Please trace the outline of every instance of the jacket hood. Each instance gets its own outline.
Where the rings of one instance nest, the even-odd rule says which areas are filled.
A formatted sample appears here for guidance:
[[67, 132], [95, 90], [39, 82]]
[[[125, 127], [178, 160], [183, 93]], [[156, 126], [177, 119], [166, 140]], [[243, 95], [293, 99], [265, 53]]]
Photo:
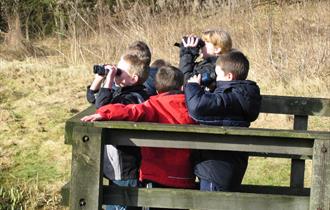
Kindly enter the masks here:
[[157, 115], [158, 117], [158, 122], [162, 123], [179, 124], [193, 124], [196, 122], [189, 116], [185, 100], [185, 98], [184, 94], [179, 91], [172, 91], [170, 92], [165, 92], [158, 95], [152, 96], [150, 98], [149, 102], [154, 108], [158, 113]]

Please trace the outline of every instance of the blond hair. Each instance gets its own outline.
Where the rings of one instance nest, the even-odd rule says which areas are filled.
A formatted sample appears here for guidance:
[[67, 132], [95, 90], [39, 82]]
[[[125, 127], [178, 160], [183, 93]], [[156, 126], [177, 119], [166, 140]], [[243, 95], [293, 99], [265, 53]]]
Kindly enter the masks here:
[[130, 66], [128, 70], [128, 73], [131, 75], [136, 75], [138, 76], [138, 80], [137, 84], [142, 84], [145, 82], [149, 75], [149, 67], [145, 62], [145, 60], [141, 60], [139, 56], [135, 54], [127, 53], [122, 56], [123, 61], [124, 60], [131, 65]]
[[232, 49], [232, 40], [228, 32], [225, 31], [221, 29], [216, 29], [212, 30], [207, 30], [202, 33], [202, 39], [205, 41], [212, 43], [215, 47], [220, 48], [221, 48], [221, 50], [220, 54], [222, 54], [228, 52]]
[[150, 65], [151, 59], [151, 53], [150, 49], [146, 43], [142, 41], [136, 41], [132, 43], [127, 47], [126, 53], [130, 54], [135, 55], [143, 62], [147, 65]]

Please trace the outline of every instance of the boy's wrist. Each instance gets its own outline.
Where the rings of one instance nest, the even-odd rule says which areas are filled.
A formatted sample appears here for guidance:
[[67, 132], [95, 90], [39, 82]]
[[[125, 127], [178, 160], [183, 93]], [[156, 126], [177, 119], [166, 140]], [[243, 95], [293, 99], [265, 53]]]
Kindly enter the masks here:
[[96, 93], [100, 90], [95, 90], [91, 89], [91, 85], [88, 85], [87, 87], [87, 91], [88, 91], [95, 94]]

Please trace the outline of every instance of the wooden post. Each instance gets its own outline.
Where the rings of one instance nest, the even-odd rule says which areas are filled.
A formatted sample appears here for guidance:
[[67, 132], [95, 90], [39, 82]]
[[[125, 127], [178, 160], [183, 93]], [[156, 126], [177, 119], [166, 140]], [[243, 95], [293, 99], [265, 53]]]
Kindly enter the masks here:
[[[298, 188], [302, 190], [303, 190], [304, 186], [304, 180], [305, 164], [305, 160], [297, 159], [291, 159], [291, 168], [290, 183], [290, 187], [294, 188]], [[296, 130], [307, 130], [308, 124], [308, 116], [304, 116], [296, 115], [294, 117], [294, 124], [293, 129]]]
[[312, 181], [310, 201], [310, 210], [330, 210], [330, 138], [327, 140], [315, 140], [314, 144], [313, 159], [313, 166]]
[[102, 181], [103, 173], [102, 169], [103, 155], [103, 151], [102, 128], [86, 127], [77, 126], [73, 129], [72, 144], [72, 168], [71, 175], [70, 198], [70, 209], [74, 210], [78, 209], [95, 210], [101, 209], [102, 205]]

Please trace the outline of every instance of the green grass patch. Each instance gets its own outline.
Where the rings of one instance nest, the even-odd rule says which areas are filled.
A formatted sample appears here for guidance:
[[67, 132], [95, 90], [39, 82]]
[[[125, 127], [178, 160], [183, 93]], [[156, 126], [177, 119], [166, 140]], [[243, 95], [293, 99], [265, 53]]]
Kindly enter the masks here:
[[244, 177], [243, 184], [263, 185], [284, 186], [289, 186], [290, 176], [290, 160], [286, 159], [276, 158], [252, 157], [249, 157], [249, 163], [248, 168]]
[[13, 168], [8, 172], [16, 179], [22, 179], [20, 180], [28, 179], [26, 180], [33, 179], [37, 179], [40, 184], [46, 184], [54, 181], [59, 178], [61, 174], [59, 172], [55, 167], [55, 165], [51, 163], [45, 153], [40, 151], [36, 148], [25, 148], [29, 151], [24, 153], [20, 152], [17, 155], [14, 159], [16, 164], [14, 168]]

